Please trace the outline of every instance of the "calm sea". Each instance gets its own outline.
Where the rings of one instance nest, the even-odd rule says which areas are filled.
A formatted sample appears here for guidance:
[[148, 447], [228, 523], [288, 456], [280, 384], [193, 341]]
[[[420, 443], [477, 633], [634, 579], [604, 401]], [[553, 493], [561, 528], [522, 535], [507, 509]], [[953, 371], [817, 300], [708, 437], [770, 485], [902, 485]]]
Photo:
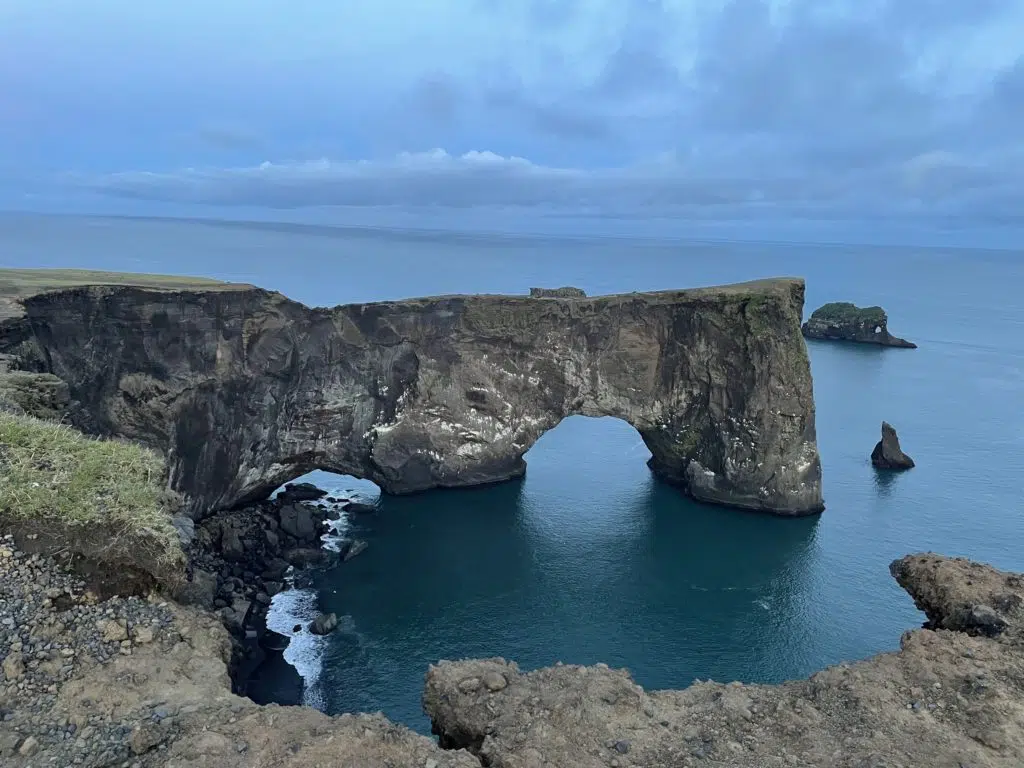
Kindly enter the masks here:
[[[650, 477], [646, 449], [630, 426], [612, 419], [570, 418], [544, 436], [527, 456], [529, 471], [525, 480], [483, 489], [384, 499], [380, 515], [359, 519], [356, 535], [371, 542], [369, 550], [332, 573], [311, 579], [277, 601], [274, 622], [286, 628], [320, 608], [343, 616], [340, 629], [326, 638], [295, 641], [286, 655], [306, 678], [305, 700], [331, 712], [377, 710], [422, 731], [428, 726], [419, 705], [425, 667], [437, 659], [505, 655], [527, 669], [560, 661], [625, 666], [647, 688], [684, 687], [695, 679], [779, 681], [897, 647], [900, 633], [922, 618], [886, 571], [892, 558], [927, 549], [1024, 571], [1024, 241], [1010, 233], [903, 233], [897, 238], [852, 225], [831, 229], [825, 245], [776, 234], [761, 243], [748, 230], [704, 227], [698, 237], [651, 235], [639, 221], [597, 238], [593, 221], [576, 228], [589, 236], [452, 232], [0, 215], [0, 265], [77, 267], [205, 275], [252, 282], [315, 305], [456, 292], [525, 292], [531, 285], [578, 285], [592, 294], [696, 286], [780, 275], [806, 277], [808, 310], [833, 299], [885, 306], [893, 332], [920, 343], [918, 350], [889, 350], [849, 345], [810, 343], [827, 511], [819, 518], [788, 520], [697, 505]], [[899, 476], [877, 474], [867, 460], [884, 418], [894, 424], [918, 468]], [[374, 497], [372, 484], [317, 473], [322, 486]]]

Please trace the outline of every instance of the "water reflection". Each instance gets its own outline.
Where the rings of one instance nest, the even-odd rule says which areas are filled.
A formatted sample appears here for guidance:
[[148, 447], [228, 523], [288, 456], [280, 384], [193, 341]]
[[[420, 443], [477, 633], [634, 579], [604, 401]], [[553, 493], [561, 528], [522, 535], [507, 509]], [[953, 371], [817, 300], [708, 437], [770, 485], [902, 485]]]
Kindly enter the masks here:
[[898, 479], [898, 473], [891, 470], [882, 470], [874, 468], [874, 485], [879, 495], [883, 497], [891, 497]]
[[[698, 505], [651, 477], [637, 433], [620, 421], [571, 418], [539, 441], [526, 480], [484, 488], [385, 499], [380, 515], [355, 520], [358, 536], [371, 542], [368, 551], [335, 571], [317, 577], [320, 608], [349, 618], [323, 648], [319, 686], [328, 712], [378, 710], [424, 731], [428, 726], [418, 703], [426, 666], [442, 658], [505, 656], [528, 668], [563, 662], [609, 664], [630, 668], [643, 685], [654, 688], [684, 686], [694, 678], [770, 680], [793, 675], [783, 659], [807, 627], [807, 561], [813, 557], [816, 518], [786, 520]], [[562, 461], [548, 461], [545, 451], [557, 452]]]

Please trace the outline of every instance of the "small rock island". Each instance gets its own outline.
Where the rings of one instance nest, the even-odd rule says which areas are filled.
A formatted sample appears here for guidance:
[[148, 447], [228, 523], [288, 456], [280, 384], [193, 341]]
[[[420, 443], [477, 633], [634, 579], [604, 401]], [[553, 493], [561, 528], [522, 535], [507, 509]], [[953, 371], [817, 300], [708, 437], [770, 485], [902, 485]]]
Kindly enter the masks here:
[[881, 439], [876, 445], [872, 452], [871, 457], [872, 464], [879, 469], [902, 470], [913, 468], [915, 464], [912, 458], [907, 455], [902, 451], [896, 431], [889, 423], [883, 421], [881, 428]]
[[824, 305], [814, 311], [808, 321], [802, 325], [802, 331], [805, 338], [821, 340], [840, 340], [903, 348], [917, 348], [916, 344], [890, 334], [887, 327], [887, 315], [883, 307], [875, 306], [861, 308], [850, 302], [833, 302]]

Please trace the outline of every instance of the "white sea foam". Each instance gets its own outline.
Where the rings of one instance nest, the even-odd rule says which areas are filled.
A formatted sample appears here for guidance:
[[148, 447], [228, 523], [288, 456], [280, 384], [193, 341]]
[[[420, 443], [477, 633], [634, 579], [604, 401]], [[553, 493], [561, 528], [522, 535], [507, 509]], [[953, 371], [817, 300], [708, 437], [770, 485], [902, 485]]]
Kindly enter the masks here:
[[[296, 589], [294, 569], [290, 569], [285, 578], [288, 588], [274, 596], [267, 617], [268, 628], [292, 639], [283, 655], [284, 659], [294, 667], [303, 680], [303, 705], [323, 710], [327, 704], [320, 687], [324, 655], [329, 643], [329, 636], [312, 635], [305, 627], [319, 612], [316, 590], [304, 587]], [[372, 482], [317, 471], [296, 480], [310, 482], [327, 491], [329, 495], [369, 503], [380, 492]], [[330, 529], [322, 538], [324, 548], [337, 550], [350, 526], [349, 516], [343, 512], [339, 520], [329, 522]], [[302, 625], [303, 631], [293, 634], [295, 625]]]

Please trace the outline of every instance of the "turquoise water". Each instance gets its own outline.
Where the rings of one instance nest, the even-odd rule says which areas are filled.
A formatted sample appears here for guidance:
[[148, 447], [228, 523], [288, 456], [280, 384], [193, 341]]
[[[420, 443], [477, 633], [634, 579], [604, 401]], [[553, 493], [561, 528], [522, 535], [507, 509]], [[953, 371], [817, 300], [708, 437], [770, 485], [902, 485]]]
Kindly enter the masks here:
[[[284, 627], [320, 608], [344, 616], [340, 630], [326, 638], [296, 642], [287, 654], [307, 678], [306, 700], [329, 711], [377, 710], [423, 731], [428, 725], [418, 704], [426, 666], [441, 658], [505, 655], [527, 669], [560, 661], [625, 666], [648, 688], [681, 687], [698, 678], [778, 681], [897, 647], [900, 634], [922, 618], [887, 574], [888, 561], [912, 551], [934, 550], [1024, 571], [1024, 301], [1021, 238], [1001, 237], [1018, 251], [860, 244], [872, 233], [851, 225], [830, 235], [844, 245], [635, 238], [566, 237], [257, 228], [190, 223], [0, 217], [0, 262], [5, 266], [71, 266], [212, 275], [254, 282], [315, 304], [457, 292], [524, 292], [531, 285], [577, 284], [592, 293], [682, 287], [786, 274], [808, 278], [808, 310], [830, 300], [884, 305], [893, 332], [920, 343], [918, 350], [888, 350], [841, 344], [810, 343], [827, 511], [819, 518], [786, 520], [694, 504], [651, 478], [640, 438], [622, 421], [573, 417], [545, 435], [529, 453], [526, 479], [489, 488], [384, 499], [379, 515], [354, 521], [371, 548], [344, 566], [281, 598], [275, 618]], [[898, 476], [876, 474], [868, 460], [883, 418], [894, 424], [918, 468]], [[319, 473], [322, 486], [374, 495], [372, 485]]]

